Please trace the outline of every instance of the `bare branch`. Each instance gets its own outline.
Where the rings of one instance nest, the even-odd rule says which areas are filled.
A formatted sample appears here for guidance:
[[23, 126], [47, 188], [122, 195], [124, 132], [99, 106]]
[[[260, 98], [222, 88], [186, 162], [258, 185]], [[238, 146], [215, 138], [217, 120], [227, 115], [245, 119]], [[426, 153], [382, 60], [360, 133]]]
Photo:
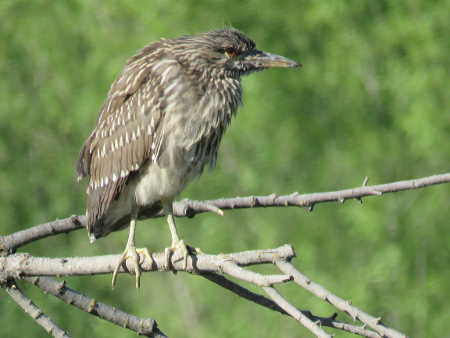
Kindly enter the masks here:
[[200, 272], [199, 275], [220, 286], [230, 291], [243, 298], [274, 311], [278, 312], [285, 315], [290, 315], [284, 311], [281, 307], [271, 300], [259, 294], [253, 292], [221, 275], [214, 273], [204, 273]]
[[[192, 217], [199, 213], [210, 212], [220, 213], [220, 210], [226, 210], [244, 208], [273, 207], [285, 207], [292, 206], [309, 208], [307, 210], [312, 210], [315, 205], [319, 203], [330, 202], [343, 202], [348, 199], [356, 199], [360, 200], [364, 197], [369, 196], [377, 196], [387, 193], [416, 189], [438, 184], [450, 183], [450, 173], [442, 174], [417, 179], [400, 181], [391, 183], [371, 186], [364, 185], [368, 180], [364, 180], [363, 185], [359, 187], [337, 191], [307, 194], [300, 194], [297, 192], [287, 195], [279, 195], [273, 194], [265, 196], [253, 196], [229, 198], [205, 201], [185, 200], [173, 203], [174, 214], [179, 217]], [[0, 251], [11, 253], [15, 251], [18, 247], [22, 246], [32, 241], [61, 233], [65, 233], [83, 228], [86, 224], [86, 220], [85, 216], [71, 216], [71, 217], [43, 224], [6, 236], [0, 236]], [[162, 212], [155, 214], [149, 214], [149, 210], [144, 209], [139, 213], [139, 218], [142, 219], [164, 216]]]
[[[187, 271], [199, 274], [243, 297], [261, 305], [284, 314], [290, 315], [313, 332], [318, 333], [316, 323], [369, 337], [380, 337], [373, 332], [353, 325], [336, 321], [334, 316], [326, 318], [315, 316], [308, 311], [294, 310], [293, 304], [288, 306], [271, 290], [267, 290], [274, 284], [285, 283], [302, 274], [293, 268], [281, 275], [264, 275], [242, 268], [256, 264], [280, 264], [289, 260], [295, 256], [293, 248], [287, 244], [278, 248], [265, 250], [257, 250], [217, 255], [200, 255], [188, 257]], [[92, 257], [54, 258], [36, 257], [26, 254], [15, 254], [5, 257], [0, 257], [0, 272], [5, 278], [44, 275], [62, 276], [75, 275], [86, 275], [111, 273], [120, 255], [115, 255]], [[143, 271], [167, 271], [164, 253], [154, 253], [150, 262], [146, 257], [142, 257], [141, 267]], [[245, 288], [217, 274], [218, 273], [226, 273], [234, 277], [261, 287], [274, 299], [276, 303], [260, 295], [253, 293]], [[63, 283], [53, 282], [53, 291], [47, 291], [55, 295], [61, 295], [72, 292], [79, 298], [79, 294], [67, 288]], [[83, 295], [83, 301], [81, 306], [86, 312], [97, 302]], [[178, 271], [183, 271], [182, 262], [176, 254], [173, 258], [173, 270]], [[42, 277], [32, 280], [36, 283], [42, 283], [48, 279]], [[64, 300], [69, 303], [76, 303], [73, 298]], [[126, 266], [121, 272], [129, 271], [132, 267]], [[363, 313], [361, 310], [354, 308], [354, 312]], [[329, 293], [327, 297], [337, 297]], [[29, 281], [29, 277], [24, 277]]]
[[450, 183], [450, 172], [444, 174], [431, 176], [417, 179], [401, 181], [378, 185], [369, 186], [365, 185], [355, 188], [329, 192], [306, 194], [300, 194], [297, 192], [287, 195], [278, 196], [274, 194], [266, 196], [252, 196], [213, 200], [201, 202], [193, 201], [184, 201], [194, 209], [191, 214], [195, 211], [194, 207], [198, 207], [198, 203], [205, 203], [214, 205], [223, 210], [239, 208], [272, 207], [282, 207], [293, 206], [309, 208], [319, 203], [330, 202], [343, 202], [348, 199], [360, 199], [367, 196], [379, 196], [385, 193], [397, 192], [407, 190], [422, 188], [433, 185], [446, 183]]
[[405, 338], [405, 335], [393, 329], [387, 327], [383, 325], [380, 318], [376, 318], [359, 309], [354, 306], [352, 306], [350, 301], [347, 301], [331, 293], [331, 292], [320, 285], [310, 280], [310, 279], [300, 272], [291, 264], [285, 261], [280, 260], [275, 263], [281, 271], [292, 276], [293, 276], [294, 282], [315, 295], [331, 304], [342, 311], [350, 315], [355, 320], [359, 320], [373, 329], [378, 332], [381, 336], [386, 337]]
[[23, 293], [17, 285], [14, 280], [9, 280], [4, 287], [6, 291], [17, 304], [18, 304], [20, 308], [32, 318], [48, 333], [52, 336], [58, 338], [71, 338], [65, 331], [60, 328], [36, 305], [27, 297]]
[[76, 307], [81, 310], [110, 322], [118, 326], [132, 330], [140, 335], [157, 338], [158, 337], [162, 338], [167, 337], [159, 330], [156, 320], [149, 318], [141, 318], [134, 316], [108, 305], [86, 296], [66, 286], [65, 281], [60, 282], [50, 277], [27, 277], [24, 279], [46, 292], [51, 294], [68, 304]]
[[[107, 274], [112, 273], [121, 255], [111, 255], [87, 257], [73, 257], [59, 258], [37, 257], [24, 253], [18, 253], [4, 257], [0, 257], [0, 276], [5, 279], [10, 277], [14, 278], [38, 276], [79, 276], [84, 275]], [[278, 259], [289, 259], [294, 257], [294, 251], [290, 245], [285, 245], [275, 249], [247, 251], [243, 252], [224, 255], [208, 255], [204, 254], [196, 256], [188, 256], [186, 271], [191, 272], [217, 272], [221, 273], [223, 270], [223, 263], [232, 260], [238, 265], [243, 266], [254, 264], [271, 264]], [[146, 257], [142, 256], [141, 270], [145, 271], [167, 271], [164, 253], [152, 253], [152, 263]], [[173, 257], [173, 270], [178, 271], [185, 271], [180, 256], [175, 255]], [[119, 272], [124, 272], [133, 271], [133, 264], [127, 262], [125, 271], [122, 267]]]
[[290, 281], [291, 277], [288, 275], [265, 275], [248, 270], [246, 270], [240, 267], [232, 261], [223, 260], [223, 261], [219, 263], [219, 270], [241, 280], [263, 287], [268, 286], [275, 284], [284, 283]]
[[[223, 276], [213, 273], [200, 273], [201, 276], [230, 291], [243, 298], [274, 311], [276, 311], [284, 315], [291, 316], [272, 300], [253, 292]], [[317, 316], [306, 310], [299, 310], [313, 322], [318, 322], [322, 326], [327, 326], [331, 328], [339, 329], [345, 331], [365, 337], [374, 338], [381, 338], [381, 336], [375, 332], [371, 331], [359, 326], [353, 325], [336, 320], [336, 314], [330, 317], [323, 317]]]
[[85, 227], [86, 221], [86, 216], [71, 216], [71, 217], [42, 224], [5, 236], [0, 236], [0, 252], [12, 253], [18, 248], [36, 240], [63, 233], [67, 233]]
[[331, 335], [328, 334], [323, 330], [315, 323], [312, 321], [299, 310], [293, 306], [288, 302], [279, 294], [275, 288], [271, 287], [263, 287], [264, 291], [271, 297], [273, 301], [286, 311], [292, 317], [298, 321], [318, 337], [327, 338], [331, 338]]

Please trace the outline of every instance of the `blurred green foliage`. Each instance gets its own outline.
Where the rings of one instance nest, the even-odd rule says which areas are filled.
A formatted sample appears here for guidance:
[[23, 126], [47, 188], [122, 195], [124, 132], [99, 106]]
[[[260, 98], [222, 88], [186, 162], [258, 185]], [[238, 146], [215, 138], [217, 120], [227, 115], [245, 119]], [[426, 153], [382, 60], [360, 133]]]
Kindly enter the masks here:
[[[450, 170], [449, 20], [450, 0], [376, 1], [218, 1], [194, 0], [182, 1], [33, 1], [5, 0], [0, 2], [0, 202], [1, 234], [6, 234], [48, 221], [84, 212], [84, 185], [74, 182], [74, 165], [83, 140], [90, 133], [107, 90], [128, 57], [148, 43], [163, 37], [174, 37], [233, 25], [252, 37], [260, 48], [303, 62], [304, 68], [271, 70], [244, 79], [245, 104], [224, 139], [216, 171], [208, 172], [180, 197], [203, 199], [255, 194], [328, 191], [360, 185], [366, 174], [372, 184], [431, 175]], [[319, 205], [312, 214], [300, 209], [264, 209], [227, 212], [225, 217], [206, 215], [179, 220], [180, 231], [187, 242], [213, 253], [273, 247], [289, 242], [295, 246], [298, 254], [295, 264], [320, 283], [370, 313], [383, 317], [387, 324], [416, 337], [439, 337], [449, 330], [450, 290], [449, 185], [365, 199], [363, 207], [353, 201], [340, 204]], [[293, 321], [251, 304], [193, 275], [145, 274], [140, 291], [134, 290], [134, 277], [120, 276], [118, 289], [111, 291], [110, 276], [68, 278], [68, 284], [91, 296], [139, 316], [149, 316], [158, 320], [163, 331], [173, 337], [296, 337], [308, 334]], [[82, 313], [24, 284], [25, 292], [74, 337], [136, 336], [132, 333]], [[21, 250], [44, 256], [98, 255], [122, 252], [128, 234], [124, 230], [90, 246], [84, 230], [36, 242]], [[7, 337], [42, 337], [44, 331], [27, 318], [3, 292], [0, 303], [0, 335]], [[159, 252], [169, 244], [169, 232], [164, 220], [149, 220], [138, 225], [138, 244]], [[289, 285], [280, 289], [300, 307], [324, 316], [332, 314], [332, 307]]]

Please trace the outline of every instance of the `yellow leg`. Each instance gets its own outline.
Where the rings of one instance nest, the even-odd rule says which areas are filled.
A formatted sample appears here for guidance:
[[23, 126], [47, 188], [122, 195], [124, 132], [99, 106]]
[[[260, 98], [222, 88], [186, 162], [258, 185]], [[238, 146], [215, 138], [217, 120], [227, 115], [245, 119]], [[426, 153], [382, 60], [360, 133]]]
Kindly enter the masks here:
[[182, 254], [183, 264], [183, 270], [186, 270], [187, 266], [187, 258], [189, 254], [189, 250], [183, 240], [180, 240], [177, 232], [172, 206], [172, 202], [165, 204], [164, 209], [167, 214], [167, 219], [172, 239], [171, 247], [165, 249], [165, 262], [167, 270], [171, 265], [171, 257], [176, 250], [180, 250]]
[[152, 262], [153, 260], [149, 252], [146, 248], [136, 248], [134, 243], [135, 235], [136, 223], [136, 219], [132, 218], [130, 222], [130, 226], [129, 235], [126, 247], [114, 270], [112, 280], [112, 288], [114, 289], [116, 283], [117, 277], [118, 272], [123, 263], [129, 258], [131, 258], [134, 266], [133, 266], [136, 278], [136, 288], [140, 288], [140, 283], [141, 269], [139, 263], [139, 254], [142, 254], [148, 258]]

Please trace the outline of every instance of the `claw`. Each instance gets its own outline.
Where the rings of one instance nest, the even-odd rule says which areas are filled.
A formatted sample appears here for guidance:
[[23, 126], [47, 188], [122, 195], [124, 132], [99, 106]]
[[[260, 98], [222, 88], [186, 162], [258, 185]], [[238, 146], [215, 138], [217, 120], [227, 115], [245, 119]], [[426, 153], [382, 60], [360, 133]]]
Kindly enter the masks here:
[[183, 240], [179, 240], [175, 242], [173, 242], [171, 247], [165, 249], [165, 267], [168, 271], [172, 266], [173, 269], [173, 266], [171, 260], [173, 254], [179, 250], [181, 251], [182, 257], [176, 260], [176, 262], [182, 259], [183, 260], [183, 264], [182, 269], [185, 270], [187, 269], [187, 257], [190, 255], [189, 250]]
[[116, 283], [117, 277], [119, 270], [123, 263], [125, 263], [128, 258], [131, 258], [133, 263], [133, 268], [135, 273], [136, 281], [136, 288], [140, 288], [140, 283], [141, 269], [139, 264], [140, 260], [140, 254], [145, 255], [149, 260], [151, 265], [154, 262], [147, 248], [136, 248], [130, 245], [131, 246], [127, 246], [115, 268], [113, 273], [112, 282], [112, 288], [114, 289]]

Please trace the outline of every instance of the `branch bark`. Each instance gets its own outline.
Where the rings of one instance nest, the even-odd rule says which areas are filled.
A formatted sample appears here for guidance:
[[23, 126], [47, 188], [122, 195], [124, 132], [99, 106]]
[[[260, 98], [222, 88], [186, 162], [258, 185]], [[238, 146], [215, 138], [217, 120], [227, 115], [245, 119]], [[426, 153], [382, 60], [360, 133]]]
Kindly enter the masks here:
[[110, 322], [120, 327], [130, 329], [140, 335], [157, 338], [163, 338], [167, 336], [160, 331], [155, 320], [150, 318], [140, 318], [129, 314], [125, 312], [86, 296], [66, 286], [65, 280], [60, 282], [50, 277], [25, 277], [24, 279], [39, 288], [44, 292], [52, 295], [70, 305], [74, 306], [83, 311]]
[[21, 309], [39, 324], [47, 333], [56, 338], [70, 338], [70, 336], [55, 323], [36, 305], [27, 297], [23, 293], [14, 280], [9, 280], [4, 287], [5, 290], [10, 296], [18, 305]]

